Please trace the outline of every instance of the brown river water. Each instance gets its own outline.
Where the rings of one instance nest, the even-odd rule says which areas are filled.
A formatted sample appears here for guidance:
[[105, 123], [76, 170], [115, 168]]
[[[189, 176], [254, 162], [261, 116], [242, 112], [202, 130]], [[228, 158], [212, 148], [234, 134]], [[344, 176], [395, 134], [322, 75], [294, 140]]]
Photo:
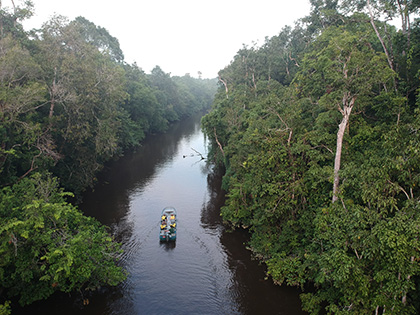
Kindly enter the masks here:
[[[118, 287], [105, 289], [85, 297], [85, 304], [79, 294], [58, 294], [47, 300], [38, 302], [28, 307], [14, 309], [12, 314], [85, 314], [106, 315], [116, 314], [264, 314], [307, 314], [302, 311], [298, 289], [275, 286], [270, 278], [266, 279], [264, 266], [252, 258], [251, 252], [245, 248], [249, 237], [245, 231], [231, 231], [221, 222], [220, 209], [224, 202], [224, 195], [221, 189], [221, 176], [214, 171], [199, 154], [207, 156], [207, 142], [200, 128], [200, 116], [196, 116], [173, 125], [166, 134], [149, 136], [137, 151], [126, 155], [117, 161], [110, 163], [100, 176], [94, 191], [86, 193], [80, 207], [87, 215], [95, 217], [104, 224], [109, 226], [123, 246], [124, 252], [121, 263], [129, 274], [127, 280]], [[161, 210], [167, 206], [176, 207], [178, 214], [178, 233], [176, 243], [159, 243], [159, 221]]]

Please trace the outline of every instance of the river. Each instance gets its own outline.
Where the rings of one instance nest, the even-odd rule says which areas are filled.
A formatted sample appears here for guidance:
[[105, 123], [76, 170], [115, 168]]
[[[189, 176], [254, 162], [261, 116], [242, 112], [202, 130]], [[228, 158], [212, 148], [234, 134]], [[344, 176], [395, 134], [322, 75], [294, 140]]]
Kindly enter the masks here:
[[[202, 157], [207, 155], [207, 142], [200, 128], [200, 116], [197, 115], [172, 126], [167, 133], [148, 137], [141, 148], [108, 165], [101, 175], [94, 191], [85, 194], [80, 208], [89, 216], [93, 216], [108, 226], [122, 244], [125, 251], [120, 262], [129, 273], [126, 281], [117, 288], [107, 289], [85, 297], [88, 303], [83, 304], [79, 294], [68, 295], [60, 294], [19, 310], [19, 314], [94, 314], [100, 315], [116, 314], [302, 314], [299, 297], [299, 291], [294, 288], [276, 286], [265, 275], [264, 266], [253, 260], [250, 252], [245, 248], [248, 237], [245, 231], [231, 231], [221, 223], [220, 209], [224, 201], [224, 195], [220, 188], [222, 178], [210, 168]], [[178, 212], [178, 235], [175, 243], [160, 243], [158, 238], [160, 213], [165, 206], [174, 206]]]

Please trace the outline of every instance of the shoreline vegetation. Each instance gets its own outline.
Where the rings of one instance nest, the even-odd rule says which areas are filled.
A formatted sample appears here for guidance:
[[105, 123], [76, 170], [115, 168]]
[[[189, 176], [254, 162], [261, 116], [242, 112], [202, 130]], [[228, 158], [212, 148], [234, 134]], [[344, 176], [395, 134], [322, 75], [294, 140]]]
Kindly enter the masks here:
[[25, 32], [20, 22], [34, 14], [32, 4], [27, 1], [12, 8], [0, 7], [0, 242], [0, 315], [11, 314], [12, 300], [24, 305], [47, 298], [55, 292], [85, 292], [105, 286], [115, 286], [126, 279], [126, 272], [117, 264], [122, 250], [108, 229], [93, 218], [84, 216], [76, 205], [84, 190], [94, 185], [98, 173], [108, 160], [120, 157], [125, 151], [141, 147], [141, 143], [147, 134], [165, 132], [170, 124], [210, 107], [217, 88], [217, 79], [192, 78], [189, 74], [173, 77], [156, 66], [149, 75], [136, 65], [126, 64], [117, 39], [105, 30], [82, 17], [69, 21], [62, 17], [53, 17], [39, 29]]
[[[312, 1], [311, 14], [297, 22], [294, 27], [286, 27], [259, 47], [253, 46], [240, 49], [230, 64], [219, 72], [219, 88], [211, 112], [202, 119], [203, 128], [211, 144], [209, 158], [226, 169], [222, 185], [227, 194], [221, 217], [232, 226], [246, 228], [251, 232], [250, 247], [255, 255], [266, 263], [269, 274], [276, 284], [300, 287], [303, 310], [313, 314], [418, 314], [420, 310], [420, 242], [420, 111], [420, 26], [418, 1]], [[401, 29], [397, 29], [385, 21], [397, 18], [402, 21]]]

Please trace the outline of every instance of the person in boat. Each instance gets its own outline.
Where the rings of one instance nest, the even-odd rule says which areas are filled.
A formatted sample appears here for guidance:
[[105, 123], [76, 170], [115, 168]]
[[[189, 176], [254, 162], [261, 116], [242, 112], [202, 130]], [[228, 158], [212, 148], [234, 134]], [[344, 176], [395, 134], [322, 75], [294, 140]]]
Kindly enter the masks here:
[[166, 227], [167, 223], [167, 218], [166, 214], [163, 214], [161, 218], [161, 229], [164, 229]]
[[175, 220], [175, 215], [173, 212], [170, 217], [170, 220]]
[[170, 225], [171, 228], [175, 228], [176, 227], [176, 223], [174, 222], [171, 224]]

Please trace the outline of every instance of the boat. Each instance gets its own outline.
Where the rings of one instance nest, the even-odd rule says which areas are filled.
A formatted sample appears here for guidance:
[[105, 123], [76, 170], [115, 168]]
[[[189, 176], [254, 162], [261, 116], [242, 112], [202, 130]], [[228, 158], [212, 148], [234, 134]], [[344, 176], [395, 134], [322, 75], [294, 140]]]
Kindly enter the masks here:
[[173, 207], [167, 207], [162, 210], [160, 222], [160, 231], [159, 238], [161, 242], [165, 242], [174, 241], [176, 240], [177, 232], [177, 213], [175, 208]]

